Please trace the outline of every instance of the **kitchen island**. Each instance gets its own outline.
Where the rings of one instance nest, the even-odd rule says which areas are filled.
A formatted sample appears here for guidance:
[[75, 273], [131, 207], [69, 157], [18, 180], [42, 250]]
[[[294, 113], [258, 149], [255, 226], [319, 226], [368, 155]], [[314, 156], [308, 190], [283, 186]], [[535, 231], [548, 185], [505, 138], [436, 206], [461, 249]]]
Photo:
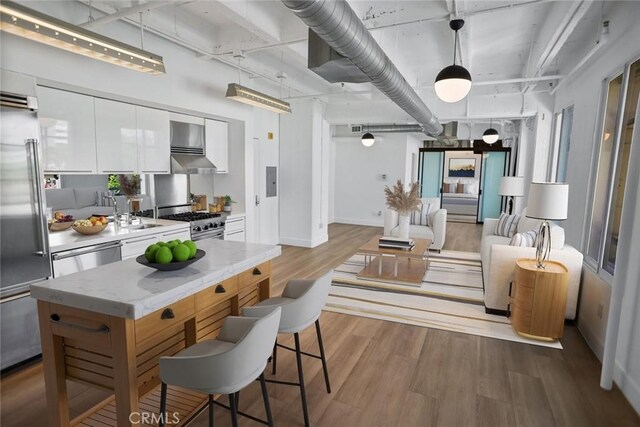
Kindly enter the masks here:
[[[37, 299], [48, 409], [50, 424], [56, 426], [102, 424], [124, 426], [138, 424], [142, 413], [157, 413], [158, 363], [161, 356], [172, 355], [199, 341], [216, 337], [226, 316], [240, 314], [241, 308], [270, 297], [271, 260], [280, 254], [280, 247], [276, 246], [214, 240], [206, 240], [198, 247], [207, 253], [202, 259], [181, 270], [164, 272], [140, 265], [133, 258], [55, 279], [41, 282], [31, 286], [31, 296]], [[114, 391], [114, 396], [72, 422], [69, 418], [68, 401], [65, 380], [76, 381]], [[183, 390], [172, 390], [168, 403], [169, 410], [177, 413], [182, 423], [197, 411], [208, 397]]]

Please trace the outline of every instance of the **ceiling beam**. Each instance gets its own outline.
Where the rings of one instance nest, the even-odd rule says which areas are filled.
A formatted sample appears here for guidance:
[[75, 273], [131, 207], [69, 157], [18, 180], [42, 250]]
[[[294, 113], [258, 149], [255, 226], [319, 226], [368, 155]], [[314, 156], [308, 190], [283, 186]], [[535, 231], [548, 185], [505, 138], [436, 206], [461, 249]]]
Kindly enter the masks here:
[[[533, 77], [542, 75], [556, 59], [559, 53], [586, 13], [593, 3], [592, 0], [582, 0], [571, 2], [558, 2], [555, 7], [568, 7], [563, 15], [559, 16], [554, 9], [551, 10], [543, 28], [541, 30], [537, 40], [532, 47], [531, 54], [523, 71], [524, 77]], [[536, 85], [528, 84], [523, 87], [523, 94], [534, 87]]]
[[90, 20], [78, 26], [85, 28], [94, 28], [129, 16], [141, 12], [147, 12], [151, 10], [156, 9], [170, 5], [179, 5], [191, 2], [189, 1], [182, 2], [170, 1], [154, 1], [126, 8], [120, 9], [116, 13], [107, 14], [99, 18]]

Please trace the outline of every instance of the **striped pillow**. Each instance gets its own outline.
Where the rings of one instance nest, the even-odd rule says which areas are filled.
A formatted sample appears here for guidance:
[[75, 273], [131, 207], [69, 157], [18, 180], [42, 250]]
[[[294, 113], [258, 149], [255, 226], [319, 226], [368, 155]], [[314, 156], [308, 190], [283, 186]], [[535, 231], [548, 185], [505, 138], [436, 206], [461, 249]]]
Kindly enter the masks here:
[[418, 210], [412, 212], [410, 218], [410, 224], [418, 225], [422, 225], [429, 226], [429, 214], [432, 207], [432, 203], [424, 203], [420, 205]]
[[493, 234], [506, 237], [512, 237], [515, 231], [517, 224], [519, 220], [519, 215], [509, 215], [501, 212], [498, 222], [495, 233]]
[[514, 234], [509, 244], [511, 246], [534, 247], [537, 239], [538, 234], [536, 230], [532, 230], [524, 232]]

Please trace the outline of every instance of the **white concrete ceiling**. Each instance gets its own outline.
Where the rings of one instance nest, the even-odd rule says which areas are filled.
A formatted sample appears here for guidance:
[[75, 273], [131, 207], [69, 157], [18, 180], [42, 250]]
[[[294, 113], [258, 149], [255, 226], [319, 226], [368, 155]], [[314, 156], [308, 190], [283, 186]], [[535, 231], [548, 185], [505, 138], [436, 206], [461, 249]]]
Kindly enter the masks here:
[[[425, 100], [433, 98], [433, 82], [438, 72], [452, 62], [454, 33], [448, 27], [448, 20], [458, 16], [467, 22], [460, 33], [460, 57], [464, 66], [468, 68], [475, 83], [567, 74], [594, 45], [600, 32], [601, 23], [616, 2], [525, 0], [495, 1], [473, 0], [402, 1], [350, 0], [349, 3], [405, 78]], [[205, 60], [217, 60], [243, 67], [243, 79], [249, 76], [262, 79], [272, 95], [287, 97], [322, 96], [330, 103], [375, 99], [383, 97], [371, 84], [330, 84], [307, 69], [307, 27], [278, 0], [173, 0], [168, 2], [129, 0], [95, 0], [91, 2], [94, 19], [142, 5], [142, 20], [146, 28], [190, 48]], [[481, 96], [541, 91], [548, 91], [551, 80], [528, 84], [519, 82], [474, 85], [470, 96]], [[136, 8], [131, 15], [121, 18], [133, 25], [141, 19]], [[91, 28], [99, 33], [109, 22]], [[276, 76], [282, 71], [288, 76], [284, 81]], [[77, 0], [88, 5], [90, 0]]]

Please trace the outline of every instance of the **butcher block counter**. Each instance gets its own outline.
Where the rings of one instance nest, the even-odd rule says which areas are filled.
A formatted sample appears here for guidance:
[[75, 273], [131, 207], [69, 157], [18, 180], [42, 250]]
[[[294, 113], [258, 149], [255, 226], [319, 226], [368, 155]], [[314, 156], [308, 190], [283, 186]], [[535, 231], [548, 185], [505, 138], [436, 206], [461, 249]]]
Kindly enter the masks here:
[[[216, 337], [225, 318], [230, 315], [239, 315], [242, 307], [254, 304], [270, 296], [271, 260], [280, 254], [280, 247], [276, 246], [217, 240], [206, 240], [197, 243], [207, 253], [203, 258], [179, 271], [157, 271], [139, 264], [133, 259], [123, 261], [32, 285], [31, 296], [37, 298], [49, 420], [52, 426], [107, 424], [117, 426], [127, 426], [158, 422], [149, 416], [158, 413], [159, 357], [174, 354], [199, 341]], [[114, 392], [114, 396], [74, 420], [69, 419], [68, 400], [65, 380], [77, 381]], [[168, 398], [168, 412], [183, 424], [201, 408], [208, 396], [182, 390], [173, 390]]]

